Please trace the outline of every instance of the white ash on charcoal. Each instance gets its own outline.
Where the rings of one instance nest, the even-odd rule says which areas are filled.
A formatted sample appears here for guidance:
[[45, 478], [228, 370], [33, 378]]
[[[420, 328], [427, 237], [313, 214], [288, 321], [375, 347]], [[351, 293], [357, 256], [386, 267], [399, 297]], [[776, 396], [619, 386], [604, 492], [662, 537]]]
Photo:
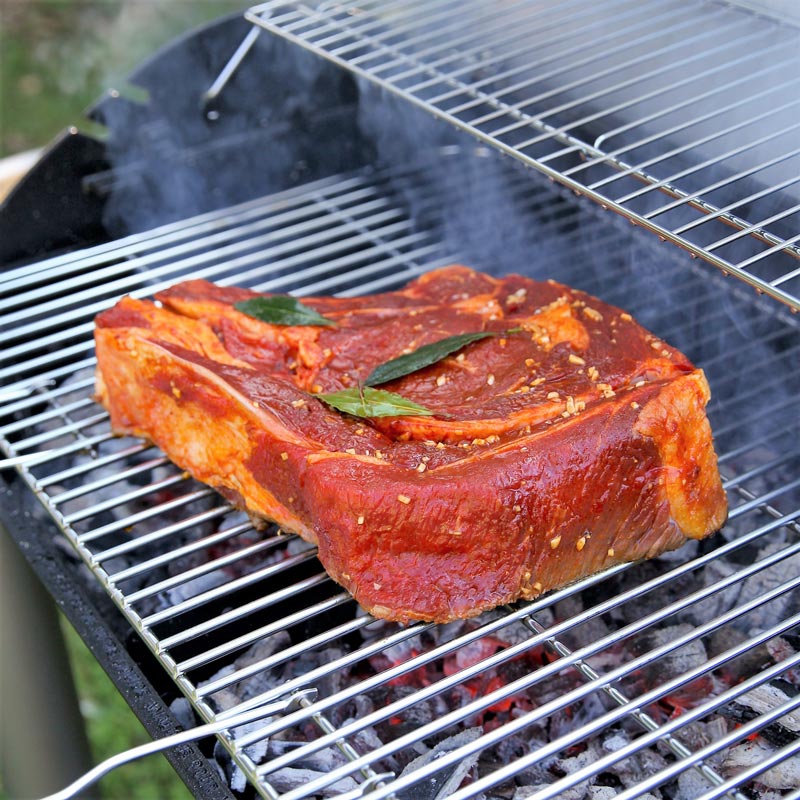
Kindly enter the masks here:
[[[777, 679], [756, 687], [727, 705], [722, 709], [722, 713], [737, 723], [746, 723], [787, 704], [799, 693], [797, 688], [786, 680]], [[794, 709], [760, 730], [759, 735], [773, 746], [780, 747], [788, 745], [800, 738], [800, 710]]]
[[[769, 640], [764, 646], [772, 661], [777, 664], [782, 662], [797, 654], [800, 647], [800, 637], [795, 633], [788, 632], [783, 635]], [[800, 687], [800, 667], [795, 667], [784, 671], [783, 678], [795, 687]]]
[[[725, 673], [730, 684], [734, 684], [756, 673], [774, 661], [765, 644], [763, 644], [758, 646], [747, 646], [738, 657], [726, 663], [725, 668]], [[728, 625], [714, 631], [708, 639], [707, 646], [708, 656], [712, 658], [724, 652], [740, 648], [749, 641], [749, 637], [741, 631]]]
[[[285, 793], [299, 788], [318, 778], [324, 774], [313, 770], [300, 769], [287, 766], [267, 775], [267, 780], [278, 792]], [[353, 791], [359, 787], [352, 777], [345, 777], [324, 788], [315, 796], [322, 798], [334, 797], [343, 793]]]
[[[621, 790], [636, 786], [642, 779], [667, 766], [667, 760], [653, 749], [647, 748], [612, 765], [601, 773], [572, 787], [559, 790], [559, 800], [566, 798], [573, 800], [599, 800], [617, 795]], [[518, 785], [511, 796], [511, 800], [523, 800], [549, 788], [559, 780], [592, 765], [600, 759], [620, 749], [630, 743], [630, 737], [619, 730], [610, 734], [601, 741], [596, 738], [586, 742], [578, 752], [550, 759], [546, 769], [539, 770], [538, 779], [532, 782], [522, 782], [533, 777], [529, 774], [516, 777]], [[662, 800], [663, 794], [657, 793], [644, 795], [654, 800]]]
[[697, 771], [693, 769], [689, 769], [678, 776], [674, 790], [674, 800], [694, 800], [707, 792], [713, 788], [712, 784], [702, 775]]
[[[711, 594], [701, 603], [694, 604], [691, 611], [695, 624], [702, 624], [712, 620], [733, 608], [740, 606], [779, 586], [800, 572], [800, 555], [794, 555], [752, 575], [743, 581], [734, 583], [723, 591]], [[767, 604], [762, 605], [745, 615], [741, 615], [733, 624], [749, 637], [753, 637], [780, 619], [785, 618], [797, 612], [800, 605], [796, 593], [785, 593]], [[708, 564], [703, 573], [706, 585], [711, 586], [733, 574], [744, 565], [721, 559], [716, 559]], [[783, 546], [780, 542], [770, 542], [756, 552], [748, 563], [753, 564], [781, 550]]]
[[[491, 668], [481, 668], [487, 658], [535, 635], [522, 620], [496, 630], [328, 710], [325, 715], [336, 729], [356, 722], [372, 712], [408, 698], [415, 702], [347, 739], [358, 753], [366, 754], [451, 712], [551, 663], [555, 656], [545, 643]], [[525, 690], [505, 695], [491, 706], [372, 765], [377, 772], [407, 773], [456, 745], [462, 735], [474, 736], [489, 732], [585, 684], [585, 678], [574, 665], [567, 665]], [[442, 788], [486, 774], [581, 727], [615, 705], [603, 692], [597, 691], [487, 748], [426, 787], [425, 800], [437, 800]], [[376, 654], [330, 674], [315, 686], [322, 696], [332, 696], [345, 687], [402, 664], [497, 617], [498, 611], [474, 619], [409, 630], [390, 622], [374, 621], [360, 631], [361, 642], [369, 644], [402, 631], [412, 634]], [[643, 731], [633, 719], [627, 717], [599, 738], [583, 741], [524, 770], [513, 779], [481, 796], [486, 800], [524, 798], [633, 741]], [[558, 798], [598, 800], [632, 786], [674, 762], [674, 754], [661, 742], [613, 765]], [[694, 640], [638, 672], [621, 689], [631, 697], [706, 663], [711, 649], [739, 642], [746, 633], [731, 627], [726, 638]], [[335, 647], [302, 653], [295, 660], [256, 672], [214, 695], [221, 707], [230, 707], [339, 658], [345, 650]], [[670, 643], [694, 629], [685, 620], [626, 639], [600, 653], [592, 666], [601, 673], [617, 667], [638, 654]], [[720, 686], [716, 674], [688, 684], [647, 710], [661, 722], [678, 715], [747, 675], [731, 669]], [[335, 746], [304, 757], [267, 777], [278, 791], [289, 791], [346, 763], [343, 754]], [[253, 745], [246, 753], [257, 763], [268, 763], [275, 758], [289, 754], [321, 735], [316, 723], [311, 721]], [[735, 721], [716, 715], [683, 727], [677, 736], [693, 752], [726, 734]], [[234, 670], [253, 668], [292, 644], [286, 632], [258, 643], [211, 680], [232, 674]], [[693, 800], [702, 781], [690, 770], [651, 794], [658, 800]], [[582, 612], [582, 599], [578, 594], [543, 614], [536, 613], [536, 622], [543, 626]], [[605, 618], [576, 628], [570, 643], [576, 648], [610, 632], [614, 626]], [[793, 647], [787, 639], [762, 646], [750, 667], [762, 668]], [[416, 692], [445, 678], [461, 676], [464, 671], [472, 673], [441, 693], [416, 701]], [[242, 783], [243, 776], [222, 752], [218, 757], [233, 786]], [[345, 780], [316, 796], [327, 797], [347, 790]], [[638, 618], [644, 612], [638, 601], [629, 613]], [[719, 768], [722, 755], [709, 760], [711, 767]], [[681, 584], [681, 590], [689, 590], [690, 581]]]
[[[541, 784], [539, 785], [533, 785], [518, 787], [512, 796], [512, 800], [527, 800], [539, 792], [548, 789], [550, 784]], [[558, 796], [560, 800], [585, 800], [586, 794], [586, 790], [580, 787], [575, 787], [560, 792]]]
[[[449, 699], [438, 695], [433, 697], [417, 701], [395, 717], [379, 722], [376, 726], [378, 736], [390, 740], [414, 731], [439, 719], [453, 709]], [[369, 696], [375, 703], [377, 707], [382, 707], [393, 701], [401, 701], [405, 698], [415, 695], [419, 687], [402, 685], [393, 687], [382, 687], [369, 692]]]
[[618, 792], [615, 788], [604, 786], [591, 786], [586, 795], [586, 800], [613, 800], [613, 798], [617, 796]]
[[611, 702], [604, 693], [598, 691], [586, 696], [581, 700], [573, 703], [549, 716], [548, 729], [550, 739], [557, 739], [564, 736], [590, 722], [605, 713], [611, 706]]
[[[707, 662], [708, 658], [704, 642], [696, 637], [679, 648], [668, 651], [657, 660], [644, 667], [642, 671], [648, 684], [656, 685], [700, 667]], [[643, 654], [674, 642], [681, 637], [693, 633], [693, 626], [683, 623], [648, 631], [635, 641], [633, 650], [636, 655]]]
[[[598, 784], [617, 785], [623, 788], [629, 788], [636, 785], [643, 779], [667, 766], [667, 759], [654, 748], [647, 747], [607, 767], [597, 778]], [[569, 774], [610, 754], [616, 752], [635, 738], [622, 731], [615, 731], [599, 740], [592, 740], [584, 753], [572, 758], [562, 759], [558, 766], [565, 774]]]
[[[266, 670], [248, 676], [211, 696], [211, 700], [216, 704], [219, 710], [225, 710], [280, 685], [279, 680], [272, 671]], [[217, 672], [210, 681], [200, 681], [197, 686], [201, 688], [209, 683], [226, 677], [238, 671], [252, 666], [286, 648], [292, 643], [289, 634], [284, 631], [280, 631], [275, 634], [260, 640], [232, 662]]]
[[[266, 547], [246, 557], [241, 557], [229, 564], [207, 572], [202, 572], [196, 577], [182, 582], [153, 596], [148, 603], [142, 603], [148, 614], [170, 608], [184, 601], [269, 565], [280, 562], [287, 557], [287, 542], [276, 540], [275, 545]], [[266, 531], [248, 528], [234, 536], [169, 562], [164, 569], [165, 577], [175, 577], [197, 568], [202, 569], [205, 564], [255, 545], [275, 535], [276, 528]], [[225, 528], [233, 528], [246, 520], [247, 516], [239, 512], [234, 512], [223, 520]], [[209, 530], [207, 525], [205, 530], [191, 531], [187, 537], [187, 543], [218, 532], [218, 528]]]
[[[721, 767], [723, 776], [727, 778], [733, 777], [746, 770], [761, 764], [774, 753], [776, 749], [763, 739], [759, 738], [753, 741], [744, 742], [730, 749], [727, 753]], [[757, 777], [756, 782], [769, 789], [781, 791], [800, 788], [800, 756], [793, 756], [769, 768]]]
[[[397, 800], [444, 800], [456, 790], [473, 770], [478, 760], [478, 754], [472, 754], [447, 767], [440, 772], [435, 773], [423, 781], [415, 784], [411, 787], [396, 792]], [[442, 756], [474, 741], [483, 733], [480, 728], [469, 728], [455, 735], [447, 737], [423, 754], [409, 762], [399, 777], [412, 774], [419, 769], [433, 763]]]
[[[783, 491], [771, 496], [770, 505], [780, 513], [787, 514], [796, 509], [800, 500], [800, 489], [795, 485], [798, 464], [796, 446], [796, 432], [787, 435], [781, 439], [772, 438], [772, 447], [765, 445], [752, 447], [727, 464], [726, 471], [733, 475], [741, 475], [752, 471], [753, 475], [744, 484], [749, 495], [760, 497], [772, 492], [777, 487], [786, 487]], [[720, 532], [721, 537], [731, 541], [753, 529], [752, 520], [745, 516], [730, 518]], [[776, 542], [788, 542], [792, 538], [785, 529], [770, 533], [770, 540]], [[798, 414], [796, 400], [800, 395], [800, 390], [794, 388], [795, 405], [786, 409], [789, 414]], [[727, 493], [733, 507], [738, 503], [736, 489]], [[751, 443], [759, 439], [750, 432]], [[795, 368], [794, 377], [800, 374]], [[764, 465], [769, 465], [769, 469], [763, 470]], [[794, 454], [788, 448], [795, 448]], [[765, 514], [764, 521], [768, 520]]]

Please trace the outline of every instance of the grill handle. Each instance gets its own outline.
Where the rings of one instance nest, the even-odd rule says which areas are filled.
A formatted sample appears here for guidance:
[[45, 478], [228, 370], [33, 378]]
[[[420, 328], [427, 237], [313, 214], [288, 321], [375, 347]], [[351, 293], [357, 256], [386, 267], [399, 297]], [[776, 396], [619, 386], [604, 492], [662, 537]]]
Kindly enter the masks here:
[[288, 712], [299, 707], [302, 701], [311, 701], [316, 694], [316, 689], [305, 689], [292, 694], [287, 698], [218, 720], [179, 732], [174, 734], [127, 750], [110, 757], [99, 764], [63, 789], [45, 797], [41, 800], [69, 800], [75, 797], [83, 790], [114, 769], [137, 759], [210, 736], [266, 717]]

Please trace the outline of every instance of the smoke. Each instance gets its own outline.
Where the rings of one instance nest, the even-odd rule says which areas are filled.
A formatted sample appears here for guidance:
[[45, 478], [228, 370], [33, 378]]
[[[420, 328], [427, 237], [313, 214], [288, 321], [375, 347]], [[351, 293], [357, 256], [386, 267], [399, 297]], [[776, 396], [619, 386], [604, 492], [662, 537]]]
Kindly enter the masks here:
[[354, 108], [356, 97], [351, 78], [281, 40], [262, 34], [211, 106], [204, 97], [250, 29], [250, 25], [238, 14], [217, 21], [170, 44], [131, 73], [127, 80], [145, 98], [109, 95], [94, 110], [92, 115], [108, 129], [107, 154], [111, 167], [107, 174], [94, 177], [93, 188], [106, 194], [104, 224], [113, 236], [135, 232], [268, 194], [304, 182], [362, 165], [370, 150], [356, 128]]
[[[759, 301], [753, 293], [617, 217], [551, 183], [540, 174], [478, 143], [474, 138], [412, 104], [362, 81], [286, 40], [262, 33], [208, 115], [202, 98], [251, 27], [242, 19], [231, 17], [174, 44], [132, 73], [131, 81], [149, 92], [147, 104], [111, 98], [96, 111], [110, 129], [108, 152], [113, 162], [105, 214], [110, 230], [121, 233], [137, 231], [357, 168], [381, 167], [395, 174], [394, 189], [417, 226], [431, 231], [464, 262], [491, 273], [520, 272], [536, 279], [552, 278], [596, 294], [633, 312], [644, 324], [705, 366], [725, 397], [747, 388], [754, 380], [796, 391], [797, 370], [788, 368], [796, 346], [796, 320], [783, 321], [774, 301]], [[596, 16], [574, 19], [559, 11], [559, 37], [525, 44], [519, 60], [534, 46], [539, 63], [550, 64], [564, 46], [600, 52], [609, 27]], [[607, 118], [594, 106], [569, 110], [572, 119], [589, 118], [583, 138], [594, 141], [600, 124], [620, 132], [604, 144], [622, 149], [647, 136], [649, 129], [626, 129], [621, 110]], [[688, 151], [680, 146], [680, 135], [696, 136], [703, 131], [682, 126], [707, 111], [682, 104], [666, 121], [676, 129], [678, 156], [654, 165], [667, 176], [686, 163]], [[467, 47], [451, 65], [471, 79], [481, 79], [481, 60]], [[653, 95], [637, 113], [655, 114], [659, 103], [676, 99], [668, 87], [664, 94], [649, 86]], [[731, 93], [712, 84], [705, 92], [708, 103], [731, 103]], [[553, 165], [580, 173], [584, 164], [573, 150]], [[696, 36], [708, 32], [701, 24], [672, 54], [691, 56]], [[659, 74], [660, 81], [692, 81], [690, 60], [679, 72]], [[677, 205], [668, 218], [673, 226], [696, 218], [696, 213]], [[705, 9], [708, 20], [739, 30], [740, 20], [727, 10], [723, 19]], [[640, 211], [670, 200], [656, 191], [644, 194]], [[716, 164], [702, 172], [703, 182], [724, 178], [727, 170]], [[624, 97], [600, 92], [596, 102], [623, 106]], [[558, 80], [590, 81], [586, 67], [574, 75], [558, 74]], [[641, 182], [628, 176], [615, 188], [616, 196]], [[633, 9], [624, 24], [636, 25], [643, 12]], [[487, 23], [478, 10], [470, 23], [474, 29]], [[749, 52], [741, 60], [742, 70], [753, 67]], [[582, 83], [575, 91], [597, 90], [594, 83]], [[668, 47], [654, 34], [650, 47]], [[730, 247], [750, 248], [744, 236]], [[511, 55], [505, 68], [520, 69]], [[526, 74], [516, 71], [512, 81], [522, 82]], [[722, 72], [727, 81], [746, 78]], [[594, 179], [602, 166], [589, 165]], [[572, 94], [557, 98], [566, 107]], [[548, 122], [564, 122], [567, 117], [551, 117]], [[736, 107], [735, 119], [749, 109]], [[674, 25], [687, 23], [680, 12]], [[503, 101], [515, 101], [511, 91]]]

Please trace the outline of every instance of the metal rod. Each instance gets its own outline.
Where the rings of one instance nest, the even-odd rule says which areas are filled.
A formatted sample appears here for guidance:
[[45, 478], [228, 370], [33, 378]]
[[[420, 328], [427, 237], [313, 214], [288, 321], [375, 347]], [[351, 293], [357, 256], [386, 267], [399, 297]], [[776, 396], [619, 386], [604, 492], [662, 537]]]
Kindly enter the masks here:
[[[725, 259], [705, 251], [702, 247], [643, 217], [624, 205], [607, 197], [596, 188], [584, 185], [576, 179], [564, 174], [516, 148], [510, 143], [499, 140], [472, 126], [457, 115], [397, 86], [393, 82], [351, 63], [322, 48], [317, 47], [314, 42], [266, 23], [262, 23], [267, 29], [366, 79], [436, 117], [472, 134], [479, 140], [531, 167], [580, 194], [584, 194], [598, 203], [620, 214], [646, 229], [700, 257], [751, 286], [795, 309], [800, 309], [800, 300], [779, 286], [774, 286]], [[679, 192], [673, 187], [662, 183], [659, 188], [678, 196]], [[567, 137], [565, 141], [570, 144], [577, 144]], [[636, 175], [646, 180], [648, 176]]]
[[213, 721], [130, 749], [110, 757], [60, 791], [47, 796], [42, 800], [70, 800], [109, 772], [134, 760], [213, 735], [220, 734], [237, 727], [271, 716], [284, 713], [303, 703], [315, 694], [314, 690], [308, 689], [294, 694], [285, 700], [271, 703], [263, 707], [247, 711], [223, 721]]
[[5, 469], [25, 465], [30, 466], [39, 462], [44, 461], [51, 457], [53, 451], [46, 450], [34, 453], [18, 455], [4, 458], [0, 458], [0, 469]]
[[[769, 564], [776, 553], [769, 560], [760, 562], [758, 567], [751, 565], [735, 575], [728, 576], [719, 583], [673, 603], [582, 649], [581, 657], [585, 657], [660, 620], [672, 615], [682, 607], [691, 605], [698, 597], [721, 591], [726, 584], [737, 582], [747, 573], [759, 571]], [[687, 564], [683, 564], [664, 576], [653, 579], [635, 590], [631, 590], [552, 627], [548, 633], [555, 636], [603, 613], [611, 607], [639, 597], [685, 572], [695, 570], [702, 564], [719, 556], [707, 554]], [[480, 674], [500, 663], [510, 660], [535, 645], [544, 642], [546, 637], [539, 636], [508, 647], [453, 675], [441, 679], [432, 685], [418, 690], [415, 696], [416, 701], [440, 693], [450, 686], [463, 682], [474, 674]], [[456, 721], [492, 705], [504, 694], [510, 694], [545, 679], [551, 670], [563, 669], [563, 665], [543, 667], [538, 671], [448, 714], [446, 719]], [[343, 729], [348, 735], [379, 720], [401, 712], [408, 699], [397, 701], [355, 722]], [[393, 679], [395, 670], [410, 671], [448, 651], [446, 645], [440, 645], [430, 651], [410, 659], [403, 665], [399, 665], [380, 676], [382, 682]], [[744, 545], [744, 541], [761, 537], [778, 523], [774, 521], [761, 528], [759, 532], [723, 546], [722, 550], [735, 550]], [[534, 604], [505, 618], [505, 624], [512, 620], [520, 620], [527, 614], [536, 613]], [[320, 700], [325, 707], [341, 702], [347, 695], [349, 690], [345, 689], [336, 697]], [[460, 637], [459, 643], [462, 647], [467, 641], [487, 635], [488, 631], [484, 628], [469, 634], [470, 638]], [[324, 738], [304, 746], [302, 752], [319, 749], [327, 744]], [[783, 551], [776, 561], [784, 560], [800, 549], [800, 544]], [[372, 678], [358, 685], [364, 690], [370, 686]], [[274, 768], [284, 762], [279, 759], [270, 762], [270, 767]], [[444, 719], [430, 724], [444, 728]]]
[[202, 95], [202, 106], [208, 116], [212, 112], [209, 107], [215, 102], [254, 45], [261, 32], [259, 28], [253, 26], [248, 31], [244, 38], [212, 84]]
[[[663, 733], [661, 725], [655, 721], [651, 715], [638, 708], [632, 708], [628, 714], [645, 730], [652, 733], [661, 733], [659, 740], [667, 745], [676, 757], [683, 760], [691, 757], [692, 751], [670, 733]], [[583, 659], [572, 659], [572, 666], [589, 682], [596, 683], [601, 681], [602, 676]], [[627, 707], [632, 703], [621, 690], [609, 683], [601, 683], [601, 690], [620, 707]], [[694, 764], [699, 773], [714, 786], [720, 786], [724, 780], [714, 769], [704, 762], [700, 761]], [[547, 638], [547, 645], [562, 658], [572, 658], [573, 652], [556, 637]], [[531, 615], [522, 620], [534, 634], [540, 634], [546, 631]], [[733, 793], [734, 800], [748, 800], [744, 796], [738, 793]], [[677, 649], [677, 642], [672, 642], [669, 647]]]

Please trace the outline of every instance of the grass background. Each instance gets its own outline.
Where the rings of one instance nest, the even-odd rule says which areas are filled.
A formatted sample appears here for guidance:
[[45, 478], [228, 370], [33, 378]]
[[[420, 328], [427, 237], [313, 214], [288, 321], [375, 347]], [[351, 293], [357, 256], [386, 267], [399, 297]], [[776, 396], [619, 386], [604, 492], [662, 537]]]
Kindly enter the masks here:
[[223, 15], [247, 8], [247, 0], [0, 0], [0, 157], [44, 146], [64, 127], [80, 123], [83, 110], [97, 99], [106, 89], [120, 84], [133, 67], [182, 32]]
[[[45, 146], [65, 127], [81, 124], [83, 111], [109, 88], [120, 84], [133, 67], [179, 34], [205, 22], [248, 6], [241, 0], [0, 0], [0, 158]], [[126, 748], [148, 741], [149, 736], [69, 624], [62, 623], [95, 763]], [[163, 756], [153, 756], [121, 768], [102, 779], [99, 785], [104, 800], [188, 800], [190, 794]], [[17, 800], [4, 794], [0, 775], [0, 799]]]
[[[150, 741], [150, 737], [69, 623], [62, 619], [62, 628], [80, 700], [81, 711], [84, 717], [94, 763], [99, 762], [123, 750]], [[98, 785], [102, 797], [111, 800], [189, 800], [191, 795], [163, 755], [154, 755], [121, 767], [102, 778]]]

